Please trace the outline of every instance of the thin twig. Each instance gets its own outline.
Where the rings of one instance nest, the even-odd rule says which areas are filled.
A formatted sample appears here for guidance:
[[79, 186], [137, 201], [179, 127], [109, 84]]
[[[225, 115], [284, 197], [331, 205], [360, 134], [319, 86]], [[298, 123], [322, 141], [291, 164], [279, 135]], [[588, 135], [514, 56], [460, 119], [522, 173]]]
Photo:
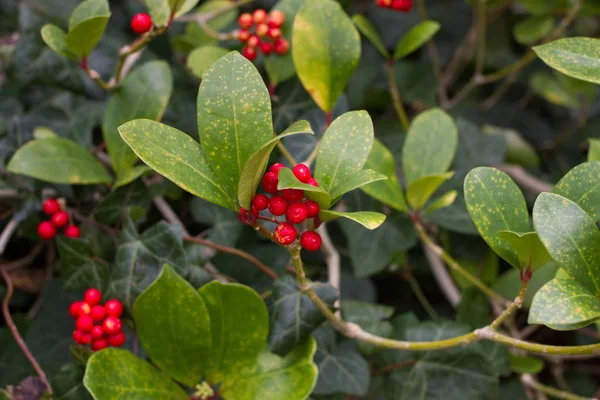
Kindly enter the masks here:
[[536, 194], [544, 192], [552, 192], [554, 185], [539, 179], [531, 175], [521, 166], [508, 164], [499, 164], [494, 167], [506, 173], [521, 187]]
[[397, 363], [388, 365], [379, 369], [377, 369], [373, 371], [372, 375], [377, 375], [384, 374], [396, 371], [396, 370], [411, 366], [412, 366], [418, 362], [417, 360], [408, 360], [401, 362]]
[[335, 302], [334, 307], [339, 310], [340, 304], [340, 296], [341, 266], [340, 254], [335, 247], [330, 237], [326, 228], [326, 224], [323, 224], [317, 229], [322, 239], [322, 246], [321, 248], [325, 256], [328, 274], [328, 281], [336, 290], [338, 294]]
[[422, 243], [422, 247], [434, 277], [444, 295], [452, 307], [455, 308], [459, 305], [461, 298], [461, 294], [444, 264], [442, 259], [428, 246], [424, 243]]
[[549, 386], [543, 385], [536, 381], [532, 375], [528, 374], [524, 374], [521, 376], [521, 380], [524, 385], [558, 399], [573, 400], [596, 400], [598, 399], [579, 396], [571, 393], [565, 392], [555, 388]]
[[277, 141], [277, 147], [280, 152], [283, 156], [290, 164], [294, 166], [298, 163], [297, 161], [281, 141]]
[[396, 112], [405, 132], [408, 132], [409, 127], [410, 123], [399, 92], [395, 75], [394, 64], [393, 58], [390, 58], [386, 63], [386, 76], [387, 74], [389, 92], [392, 99], [393, 105]]
[[441, 319], [423, 292], [417, 280], [411, 272], [407, 270], [401, 271], [401, 276], [408, 282], [415, 296], [432, 320], [438, 320]]

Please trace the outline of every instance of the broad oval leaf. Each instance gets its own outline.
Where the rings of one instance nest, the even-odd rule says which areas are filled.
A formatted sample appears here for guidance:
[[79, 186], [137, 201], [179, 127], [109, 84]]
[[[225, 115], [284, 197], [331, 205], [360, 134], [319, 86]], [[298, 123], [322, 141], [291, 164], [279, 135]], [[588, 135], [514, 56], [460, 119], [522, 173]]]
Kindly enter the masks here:
[[28, 176], [48, 182], [63, 184], [86, 184], [109, 183], [112, 179], [103, 166], [92, 154], [75, 142], [61, 137], [55, 137], [30, 141], [16, 151], [7, 166], [7, 171]]
[[438, 22], [430, 20], [426, 20], [411, 28], [401, 39], [397, 44], [394, 53], [394, 59], [400, 59], [405, 57], [412, 53], [421, 47], [433, 37], [437, 33], [440, 28], [440, 24]]
[[525, 200], [519, 188], [508, 175], [494, 168], [486, 167], [479, 167], [474, 169], [465, 177], [464, 192], [467, 209], [479, 233], [491, 248], [501, 257], [516, 268], [520, 268], [521, 264], [517, 253], [510, 244], [499, 237], [499, 232], [505, 230], [517, 232], [530, 232], [529, 214]]
[[356, 68], [361, 55], [360, 36], [354, 25], [339, 3], [333, 0], [304, 0], [302, 6], [295, 19], [292, 40], [292, 53], [298, 76], [307, 91], [323, 111], [330, 112], [339, 98]]
[[539, 46], [533, 48], [537, 55], [549, 66], [569, 76], [593, 83], [600, 84], [600, 39], [577, 37], [575, 38], [567, 38], [558, 40]]
[[141, 119], [129, 122], [119, 127], [119, 132], [123, 139], [146, 164], [188, 192], [211, 202], [236, 211], [238, 207], [235, 199], [227, 190], [210, 168], [204, 158], [201, 146], [188, 135], [176, 129], [155, 121]]
[[594, 295], [600, 296], [600, 265], [598, 261], [600, 254], [600, 234], [593, 219], [575, 203], [570, 200], [556, 194], [548, 193], [543, 193], [537, 198], [533, 211], [533, 219], [535, 228], [539, 236], [549, 253], [572, 278]]
[[428, 175], [420, 178], [410, 184], [407, 190], [407, 201], [414, 210], [419, 210], [428, 202], [431, 197], [439, 188], [442, 184], [451, 179], [454, 174], [452, 171], [447, 173]]
[[182, 15], [193, 9], [200, 0], [145, 0], [146, 7], [152, 18], [153, 22], [156, 26], [162, 26], [167, 24], [170, 20]]
[[212, 353], [211, 323], [205, 302], [195, 289], [181, 277], [168, 264], [163, 267], [161, 274], [143, 293], [138, 296], [133, 308], [133, 314], [136, 325], [136, 330], [142, 345], [149, 357], [165, 374], [186, 385], [192, 387], [199, 382], [205, 370]]
[[321, 210], [319, 214], [319, 219], [323, 222], [340, 218], [345, 218], [351, 220], [360, 224], [366, 228], [372, 230], [376, 229], [385, 221], [386, 217], [385, 215], [380, 213], [367, 211], [353, 212], [340, 212], [328, 210]]
[[69, 48], [66, 42], [66, 33], [62, 29], [55, 25], [51, 24], [46, 24], [41, 30], [41, 34], [42, 38], [47, 45], [54, 51], [59, 54], [67, 58], [72, 59], [77, 59], [77, 57]]
[[542, 16], [532, 16], [523, 20], [516, 24], [513, 30], [513, 35], [518, 43], [525, 45], [530, 45], [544, 37], [551, 32], [554, 26], [554, 17], [550, 15], [546, 15]]
[[591, 161], [580, 164], [571, 170], [557, 183], [552, 192], [562, 196], [572, 201], [588, 213], [594, 221], [600, 220], [600, 161]]
[[108, 348], [93, 354], [88, 363], [84, 379], [84, 384], [96, 400], [188, 400], [189, 396], [182, 388], [162, 374], [151, 364], [139, 358], [128, 351], [114, 348]]
[[213, 65], [205, 74], [199, 90], [197, 101], [197, 110], [199, 138], [207, 162], [229, 193], [236, 193], [244, 167], [253, 154], [273, 138], [270, 96], [259, 73], [253, 64], [237, 52], [231, 52]]
[[550, 74], [545, 72], [536, 72], [530, 77], [529, 84], [532, 91], [537, 95], [554, 104], [570, 108], [575, 110], [580, 108], [580, 103], [578, 97], [572, 93], [560, 83], [560, 81]]
[[282, 168], [279, 172], [278, 190], [289, 189], [297, 189], [305, 191], [306, 196], [317, 202], [322, 209], [329, 209], [332, 204], [332, 199], [329, 193], [324, 189], [320, 187], [317, 187], [300, 182], [289, 168]]
[[106, 16], [110, 13], [110, 9], [109, 5], [108, 0], [84, 0], [73, 9], [69, 19], [69, 31], [72, 31], [77, 26], [87, 20], [95, 17], [102, 16]]
[[520, 262], [520, 269], [530, 268], [533, 272], [548, 263], [552, 259], [536, 232], [530, 232], [524, 233], [508, 231], [499, 231], [499, 237], [509, 243], [518, 255]]
[[386, 176], [375, 171], [368, 169], [364, 169], [359, 171], [351, 178], [350, 178], [340, 186], [337, 187], [331, 194], [332, 198], [338, 199], [346, 193], [351, 191], [362, 187], [371, 183], [388, 179]]
[[187, 67], [197, 78], [202, 79], [206, 71], [217, 61], [229, 53], [229, 50], [221, 47], [208, 45], [196, 48], [189, 55], [187, 61]]
[[66, 42], [69, 49], [80, 58], [86, 58], [92, 51], [101, 38], [106, 28], [110, 17], [110, 12], [109, 14], [86, 19], [69, 31], [66, 37]]
[[[269, 82], [275, 85], [279, 85], [283, 82], [288, 80], [296, 75], [296, 68], [293, 59], [293, 51], [289, 50], [286, 54], [282, 55], [272, 53], [270, 56], [264, 57], [264, 66], [269, 78]], [[302, 5], [303, 0], [279, 0], [271, 10], [272, 11], [277, 10], [283, 12], [285, 16], [285, 21], [281, 28], [282, 37], [291, 39], [295, 18]]]
[[390, 55], [386, 48], [382, 38], [377, 31], [375, 27], [366, 17], [361, 14], [355, 14], [352, 18], [352, 20], [358, 29], [369, 41], [386, 59], [390, 58]]
[[424, 112], [418, 115], [412, 122], [402, 150], [402, 160], [403, 170], [407, 185], [422, 177], [427, 175], [444, 173], [448, 170], [454, 158], [458, 141], [458, 135], [456, 126], [452, 118], [442, 110], [436, 108]]

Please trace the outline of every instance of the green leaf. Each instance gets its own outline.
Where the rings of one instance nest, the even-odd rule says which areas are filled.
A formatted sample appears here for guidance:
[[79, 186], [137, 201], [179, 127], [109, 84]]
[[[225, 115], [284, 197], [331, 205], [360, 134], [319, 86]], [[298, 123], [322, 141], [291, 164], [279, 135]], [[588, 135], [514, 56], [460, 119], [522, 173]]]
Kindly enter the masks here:
[[123, 140], [119, 134], [118, 128], [122, 125], [135, 119], [161, 120], [171, 97], [173, 82], [172, 74], [169, 65], [163, 61], [153, 61], [145, 64], [135, 69], [127, 76], [117, 92], [111, 98], [106, 109], [102, 126], [103, 136], [111, 161], [112, 167], [121, 179], [129, 173], [138, 160], [135, 154]]
[[375, 139], [370, 153], [365, 164], [365, 168], [371, 169], [388, 177], [388, 180], [375, 182], [362, 187], [361, 190], [370, 196], [381, 202], [394, 208], [399, 211], [406, 211], [407, 207], [401, 187], [396, 174], [396, 165], [393, 155], [389, 149], [382, 143], [379, 140]]
[[571, 330], [587, 326], [600, 317], [600, 301], [596, 295], [589, 291], [584, 286], [574, 279], [568, 278], [564, 279], [554, 279], [541, 288], [536, 294], [533, 300], [529, 314], [528, 324], [543, 324], [555, 330]]
[[549, 66], [571, 77], [598, 84], [600, 84], [600, 39], [578, 37], [576, 38], [567, 38], [558, 40], [539, 46], [533, 48], [537, 55]]
[[510, 353], [508, 355], [511, 371], [521, 374], [537, 374], [541, 372], [544, 368], [545, 364], [543, 360], [539, 358], [531, 356], [523, 356]]
[[373, 230], [379, 227], [385, 221], [386, 217], [385, 215], [380, 213], [367, 211], [355, 212], [339, 212], [328, 210], [321, 210], [319, 214], [320, 220], [323, 222], [340, 218], [345, 218], [351, 220], [360, 224], [369, 230]]
[[[296, 75], [296, 68], [293, 61], [292, 50], [283, 55], [273, 54], [264, 58], [264, 65], [268, 75], [270, 82], [276, 85], [283, 83]], [[272, 11], [277, 10], [283, 12], [285, 16], [285, 21], [281, 28], [282, 37], [291, 39], [295, 18], [302, 5], [302, 0], [279, 0], [271, 10]]]
[[511, 245], [519, 257], [521, 269], [528, 268], [534, 271], [548, 263], [551, 259], [550, 255], [539, 238], [536, 232], [528, 232], [526, 233], [514, 232], [506, 230], [498, 232], [499, 237]]
[[438, 174], [446, 172], [450, 166], [454, 158], [458, 141], [458, 135], [456, 126], [450, 116], [440, 109], [431, 109], [418, 115], [412, 122], [402, 150], [402, 164], [407, 185], [426, 175]]
[[529, 85], [533, 92], [544, 99], [553, 104], [570, 108], [575, 110], [580, 108], [580, 103], [578, 97], [570, 92], [555, 78], [551, 75], [545, 72], [537, 72], [532, 75], [529, 81]]
[[28, 176], [48, 182], [64, 184], [86, 184], [109, 183], [112, 179], [101, 163], [90, 154], [87, 150], [71, 140], [57, 137], [30, 141], [20, 148], [16, 152], [8, 163], [7, 170], [14, 173]]
[[84, 379], [84, 385], [96, 400], [120, 400], [124, 399], [133, 400], [185, 400], [189, 398], [186, 392], [180, 387], [158, 371], [154, 366], [125, 350], [113, 348], [109, 348], [102, 351], [97, 352], [89, 359]]
[[600, 234], [592, 218], [574, 202], [556, 194], [548, 193], [543, 193], [537, 198], [533, 211], [533, 219], [535, 228], [539, 236], [549, 253], [572, 278], [594, 295], [600, 296], [600, 266], [597, 261], [600, 254]]
[[69, 59], [77, 60], [77, 56], [71, 51], [67, 45], [66, 40], [66, 33], [62, 29], [55, 25], [51, 24], [47, 24], [42, 28], [41, 33], [42, 38], [47, 45], [54, 51], [59, 54]]
[[[351, 300], [343, 300], [341, 306], [343, 316], [346, 321], [355, 323], [361, 327], [365, 331], [384, 338], [391, 338], [393, 334], [393, 326], [388, 320], [394, 313], [394, 307]], [[359, 347], [362, 353], [367, 354], [375, 353], [381, 349], [374, 345], [362, 342], [359, 342]]]
[[369, 169], [365, 169], [356, 173], [356, 175], [338, 187], [336, 189], [331, 195], [333, 198], [337, 199], [346, 193], [369, 184], [375, 182], [388, 179], [386, 175], [381, 174]]
[[[540, 162], [540, 158], [534, 146], [527, 142], [519, 132], [514, 130], [488, 125], [483, 126], [483, 132], [489, 136], [494, 136], [499, 137], [505, 141], [506, 150], [505, 161], [511, 164], [516, 164], [525, 167], [532, 167], [539, 166]], [[500, 160], [499, 162], [504, 162], [504, 160]]]
[[69, 31], [71, 31], [79, 25], [85, 21], [91, 18], [101, 16], [106, 16], [110, 14], [109, 4], [107, 0], [85, 0], [80, 3], [72, 12], [69, 21]]
[[574, 202], [591, 216], [594, 221], [600, 220], [600, 161], [591, 161], [580, 164], [570, 171], [557, 183], [552, 192], [560, 195]]
[[237, 193], [243, 168], [254, 153], [273, 138], [270, 97], [261, 76], [253, 64], [237, 52], [231, 52], [213, 65], [205, 74], [198, 93], [197, 108], [199, 139], [207, 162], [229, 193]]
[[[277, 354], [284, 355], [291, 351], [298, 344], [306, 340], [315, 329], [325, 321], [325, 317], [308, 297], [299, 290], [294, 278], [286, 275], [278, 279], [273, 286], [273, 302], [271, 308], [271, 312], [269, 336], [269, 349]], [[316, 294], [332, 309], [337, 296], [337, 291], [333, 286], [316, 282], [313, 287]]]
[[425, 214], [429, 213], [451, 206], [455, 201], [459, 193], [455, 190], [450, 190], [452, 191], [447, 192], [439, 197], [427, 206], [423, 212]]
[[358, 29], [370, 42], [386, 59], [390, 59], [390, 55], [386, 48], [382, 38], [377, 31], [375, 27], [366, 17], [361, 14], [355, 14], [352, 18], [352, 20]]
[[304, 0], [301, 8], [296, 17], [294, 24], [291, 49], [298, 76], [306, 90], [324, 112], [330, 112], [339, 98], [356, 68], [360, 58], [361, 50], [359, 33], [342, 8], [340, 4], [332, 0]]
[[90, 394], [83, 385], [83, 381], [85, 370], [85, 366], [69, 363], [62, 367], [60, 371], [53, 377], [51, 384], [54, 391], [55, 400], [91, 400], [92, 398]]
[[206, 238], [214, 243], [221, 244], [227, 246], [235, 246], [243, 230], [243, 224], [241, 224], [235, 212], [221, 207], [198, 198], [194, 198], [189, 204], [190, 209], [194, 222], [211, 227]]
[[314, 134], [308, 121], [303, 120], [295, 123], [287, 129], [281, 134], [267, 142], [249, 158], [244, 167], [241, 174], [238, 186], [238, 199], [240, 206], [246, 209], [250, 209], [252, 198], [255, 194], [263, 176], [271, 154], [273, 150], [281, 139], [285, 137], [303, 133], [310, 134]]
[[165, 265], [159, 277], [139, 296], [134, 305], [133, 310], [137, 331], [141, 344], [153, 363], [157, 365], [164, 374], [188, 386], [193, 387], [199, 382], [209, 363], [208, 358], [212, 355], [211, 324], [206, 303], [194, 288], [176, 273], [169, 265]]
[[304, 190], [307, 197], [311, 198], [319, 204], [322, 209], [328, 209], [332, 206], [332, 201], [331, 197], [327, 191], [321, 187], [317, 187], [300, 182], [289, 168], [284, 168], [279, 171], [278, 190], [289, 189], [295, 189]]
[[202, 149], [199, 143], [186, 134], [178, 130], [157, 122], [148, 120], [134, 120], [119, 127], [119, 132], [123, 139], [146, 164], [185, 190], [199, 197], [232, 210], [238, 210], [235, 198], [230, 194], [211, 169], [204, 158]]
[[589, 145], [588, 157], [588, 161], [600, 161], [600, 139], [596, 139], [590, 138], [592, 139], [588, 139]]
[[517, 42], [523, 45], [530, 45], [543, 38], [551, 32], [554, 26], [554, 17], [551, 15], [546, 15], [542, 16], [532, 16], [525, 19], [516, 24], [513, 30], [513, 36]]
[[120, 188], [112, 192], [101, 201], [94, 210], [94, 216], [96, 220], [107, 225], [112, 225], [116, 222], [126, 213], [131, 214], [132, 210], [148, 210], [150, 205], [150, 198], [147, 187], [141, 182], [137, 181]]
[[412, 182], [407, 189], [407, 200], [410, 206], [415, 210], [421, 209], [429, 200], [434, 193], [438, 190], [441, 185], [453, 177], [454, 171], [441, 174], [435, 174], [424, 176]]
[[[474, 260], [470, 259], [459, 259], [458, 262], [467, 272], [474, 276], [477, 276], [483, 283], [490, 285], [494, 283], [497, 278], [499, 266], [499, 260], [497, 255], [493, 251], [488, 251], [484, 258]], [[450, 270], [451, 274], [459, 287], [466, 290], [475, 287], [472, 282], [469, 281], [454, 270]]]
[[197, 78], [202, 79], [206, 71], [218, 60], [230, 52], [228, 49], [208, 45], [210, 46], [205, 46], [194, 49], [189, 55], [187, 61], [187, 67]]
[[103, 264], [95, 257], [89, 244], [82, 240], [63, 237], [56, 237], [56, 242], [59, 253], [59, 262], [58, 267], [61, 271], [61, 275], [65, 288], [69, 290], [86, 289], [92, 287], [103, 290], [107, 284], [109, 273], [108, 265]]
[[122, 173], [117, 178], [113, 184], [113, 189], [117, 189], [126, 185], [136, 180], [140, 177], [148, 174], [152, 172], [152, 168], [151, 168], [146, 165], [135, 165], [133, 168], [129, 169]]
[[418, 24], [412, 28], [405, 34], [403, 35], [401, 39], [397, 44], [394, 53], [394, 59], [398, 60], [407, 56], [421, 47], [426, 43], [437, 33], [440, 28], [440, 24], [437, 21], [427, 20]]
[[346, 113], [336, 119], [326, 131], [321, 141], [316, 158], [315, 177], [321, 187], [333, 195], [341, 187], [363, 169], [373, 145], [374, 135], [373, 125], [369, 114], [365, 111], [355, 111]]
[[101, 38], [109, 21], [110, 13], [106, 15], [93, 17], [85, 20], [70, 30], [66, 37], [66, 42], [68, 47], [74, 54], [80, 58], [86, 58], [92, 51]]
[[480, 234], [490, 247], [500, 256], [516, 268], [521, 268], [519, 257], [512, 247], [498, 235], [500, 231], [507, 230], [515, 232], [528, 232], [530, 229], [528, 209], [524, 198], [519, 188], [508, 175], [494, 168], [486, 167], [479, 167], [474, 169], [466, 176], [464, 186], [465, 202], [469, 213]]
[[199, 1], [200, 0], [144, 0], [149, 13], [151, 15], [153, 22], [156, 26], [163, 26], [167, 24], [171, 18], [176, 18], [186, 13], [194, 8]]

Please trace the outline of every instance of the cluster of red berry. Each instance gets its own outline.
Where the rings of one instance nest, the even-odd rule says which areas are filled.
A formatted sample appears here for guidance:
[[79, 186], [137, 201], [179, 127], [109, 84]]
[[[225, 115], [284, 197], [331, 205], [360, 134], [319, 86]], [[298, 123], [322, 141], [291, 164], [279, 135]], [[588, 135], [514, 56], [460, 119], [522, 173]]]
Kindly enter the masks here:
[[[274, 10], [269, 14], [263, 9], [257, 9], [253, 14], [247, 13], [242, 14], [238, 19], [238, 23], [241, 29], [237, 35], [238, 39], [246, 45], [243, 50], [243, 54], [248, 60], [253, 61], [257, 58], [259, 49], [264, 55], [268, 55], [274, 52], [279, 55], [285, 55], [289, 50], [289, 43], [282, 35], [281, 28], [285, 21], [285, 15], [282, 11]], [[254, 33], [250, 30], [254, 27]]]
[[69, 223], [70, 219], [69, 215], [65, 210], [64, 212], [56, 199], [50, 198], [43, 203], [43, 212], [52, 218], [48, 221], [44, 221], [39, 224], [37, 230], [39, 237], [45, 240], [53, 239], [57, 233], [57, 228], [61, 228], [65, 227], [64, 232], [64, 236], [71, 238], [78, 238], [80, 235], [80, 231], [78, 227]]
[[382, 8], [390, 8], [396, 11], [407, 12], [411, 10], [413, 5], [413, 0], [376, 0], [377, 5]]
[[73, 333], [73, 339], [77, 344], [86, 345], [91, 344], [92, 351], [99, 351], [109, 346], [118, 347], [122, 346], [126, 340], [125, 334], [122, 331], [122, 323], [120, 319], [123, 312], [123, 306], [121, 302], [117, 300], [110, 300], [106, 302], [104, 306], [100, 305], [102, 298], [102, 294], [98, 289], [92, 288], [87, 290], [84, 296], [84, 301], [77, 301], [71, 304], [69, 312], [72, 317], [76, 320], [76, 328]]
[[[299, 233], [294, 225], [302, 223], [308, 219], [313, 218], [313, 226], [319, 226], [318, 215], [320, 209], [319, 205], [313, 200], [305, 198], [303, 190], [293, 189], [284, 189], [278, 192], [278, 175], [280, 170], [284, 168], [283, 164], [277, 163], [272, 165], [262, 178], [262, 187], [265, 192], [272, 195], [270, 199], [266, 194], [256, 194], [252, 201], [252, 215], [258, 217], [260, 211], [266, 210], [275, 217], [285, 216], [287, 222], [280, 222], [274, 231], [274, 236], [277, 242], [282, 245], [291, 245], [296, 239]], [[308, 251], [317, 251], [321, 246], [322, 240], [319, 234], [311, 229], [301, 234], [300, 239], [301, 246]], [[292, 170], [295, 177], [301, 182], [318, 187], [318, 182], [312, 177], [309, 167], [303, 164], [297, 164]]]
[[139, 34], [143, 34], [147, 32], [152, 28], [153, 24], [151, 17], [146, 13], [137, 13], [132, 19], [130, 24], [131, 28], [135, 33]]

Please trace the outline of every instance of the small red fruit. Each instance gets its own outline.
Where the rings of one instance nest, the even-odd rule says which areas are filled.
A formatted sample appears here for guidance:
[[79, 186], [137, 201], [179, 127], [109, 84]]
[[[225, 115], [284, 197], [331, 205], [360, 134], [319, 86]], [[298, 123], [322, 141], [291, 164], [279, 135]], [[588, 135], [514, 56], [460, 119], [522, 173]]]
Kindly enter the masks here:
[[47, 240], [53, 239], [56, 235], [56, 230], [53, 224], [49, 221], [43, 221], [38, 225], [38, 229], [37, 230], [38, 234], [42, 239]]
[[248, 46], [246, 46], [243, 50], [243, 56], [247, 58], [250, 61], [254, 61], [257, 57], [257, 52], [255, 48]]
[[279, 39], [275, 41], [274, 45], [274, 49], [277, 54], [282, 55], [286, 54], [289, 50], [289, 42], [285, 39]]
[[103, 322], [102, 327], [105, 333], [109, 336], [115, 335], [120, 332], [121, 332], [122, 328], [122, 324], [121, 320], [115, 317], [109, 316]]
[[305, 183], [311, 178], [311, 173], [309, 167], [304, 164], [297, 164], [297, 165], [293, 167], [292, 171], [295, 176], [300, 182]]
[[256, 28], [256, 33], [259, 37], [263, 37], [267, 35], [269, 31], [269, 26], [265, 23], [260, 23], [262, 24], [258, 24]]
[[285, 14], [282, 12], [278, 10], [274, 10], [270, 12], [268, 20], [268, 25], [272, 28], [279, 28], [284, 24], [285, 20]]
[[401, 11], [406, 12], [411, 10], [412, 6], [412, 0], [392, 0], [391, 7], [393, 9], [397, 11]]
[[319, 186], [317, 180], [313, 178], [310, 178], [306, 183], [315, 187], [318, 187]]
[[265, 10], [263, 9], [257, 9], [256, 11], [255, 9], [253, 16], [253, 20], [255, 24], [260, 24], [266, 22], [267, 18], [267, 14]]
[[257, 35], [253, 35], [248, 39], [247, 43], [247, 47], [254, 48], [258, 47], [261, 43], [260, 39]]
[[393, 0], [377, 0], [377, 5], [381, 7], [387, 8], [391, 7], [392, 1]]
[[69, 310], [71, 317], [76, 318], [84, 314], [86, 314], [87, 313], [83, 312], [82, 308], [86, 303], [80, 301], [76, 301], [71, 304]]
[[275, 216], [280, 216], [285, 214], [288, 206], [287, 202], [281, 197], [279, 196], [274, 196], [269, 200], [268, 207], [268, 208], [271, 214]]
[[79, 344], [81, 344], [81, 340], [84, 334], [83, 332], [78, 330], [74, 330], [72, 336], [75, 342]]
[[289, 245], [295, 241], [297, 237], [297, 231], [295, 227], [291, 224], [287, 222], [282, 222], [276, 227], [274, 232], [274, 236], [277, 242], [282, 245]]
[[316, 201], [312, 200], [306, 200], [304, 203], [307, 209], [307, 218], [312, 218], [316, 216], [319, 212], [320, 211], [320, 207]]
[[120, 331], [120, 333], [108, 337], [108, 341], [110, 345], [114, 347], [118, 347], [122, 346], [125, 342], [126, 341], [126, 337], [124, 333]]
[[121, 302], [117, 300], [110, 300], [106, 302], [105, 307], [106, 315], [118, 318], [120, 318], [123, 312], [123, 306]]
[[99, 339], [92, 342], [92, 350], [95, 351], [99, 351], [104, 349], [108, 347], [109, 343], [108, 340], [104, 339]]
[[104, 318], [106, 314], [105, 307], [100, 305], [96, 305], [92, 307], [92, 309], [90, 315], [94, 321], [102, 321]]
[[244, 29], [249, 29], [254, 24], [253, 17], [250, 13], [242, 13], [238, 19], [238, 23], [241, 28]]
[[263, 54], [268, 55], [273, 51], [273, 45], [269, 42], [263, 42], [261, 45], [261, 49], [263, 53]]
[[285, 166], [281, 163], [276, 163], [272, 165], [269, 170], [271, 172], [278, 174], [281, 169], [285, 168]]
[[79, 238], [80, 236], [80, 230], [77, 226], [73, 225], [68, 225], [64, 232], [64, 235], [69, 238]]
[[271, 28], [268, 33], [268, 36], [272, 38], [274, 40], [280, 39], [282, 35], [282, 33], [280, 29], [278, 28]]
[[63, 227], [69, 223], [69, 216], [67, 212], [63, 211], [60, 211], [56, 213], [51, 217], [51, 223], [57, 228]]
[[238, 32], [238, 40], [240, 40], [242, 42], [247, 42], [250, 37], [251, 37], [251, 33], [247, 30], [246, 30], [243, 29]]
[[152, 27], [153, 23], [151, 18], [148, 14], [144, 13], [138, 13], [132, 18], [131, 23], [131, 28], [134, 32], [138, 34], [142, 34], [148, 32]]
[[281, 198], [282, 196], [284, 200], [291, 202], [297, 202], [301, 201], [304, 197], [304, 192], [303, 190], [295, 189], [283, 189], [281, 194]]
[[307, 219], [308, 211], [306, 205], [301, 203], [293, 203], [288, 206], [286, 213], [286, 217], [287, 221], [293, 224], [299, 224], [303, 222]]
[[104, 332], [102, 327], [100, 325], [96, 325], [92, 328], [91, 333], [92, 338], [97, 339], [99, 339], [103, 337], [104, 336]]
[[92, 337], [90, 333], [84, 333], [79, 343], [83, 345], [87, 345], [91, 343], [92, 339]]
[[266, 195], [262, 194], [258, 194], [256, 195], [255, 195], [252, 201], [252, 204], [256, 209], [260, 211], [265, 210], [268, 206], [269, 199]]
[[300, 240], [301, 246], [306, 250], [312, 252], [319, 250], [322, 244], [322, 239], [320, 235], [316, 232], [312, 231], [307, 231], [302, 234]]
[[50, 216], [51, 216], [60, 211], [61, 207], [57, 200], [55, 198], [51, 198], [46, 200], [43, 204], [42, 209], [44, 213]]
[[77, 319], [76, 324], [76, 328], [81, 331], [84, 332], [90, 332], [94, 326], [94, 322], [91, 316], [87, 315], [82, 315]]
[[85, 292], [84, 297], [85, 302], [92, 306], [99, 304], [102, 299], [102, 295], [100, 291], [98, 289], [94, 288], [90, 288]]
[[262, 181], [262, 186], [264, 191], [271, 194], [276, 194], [277, 192], [278, 178], [278, 174], [274, 172], [268, 172], [263, 176]]

